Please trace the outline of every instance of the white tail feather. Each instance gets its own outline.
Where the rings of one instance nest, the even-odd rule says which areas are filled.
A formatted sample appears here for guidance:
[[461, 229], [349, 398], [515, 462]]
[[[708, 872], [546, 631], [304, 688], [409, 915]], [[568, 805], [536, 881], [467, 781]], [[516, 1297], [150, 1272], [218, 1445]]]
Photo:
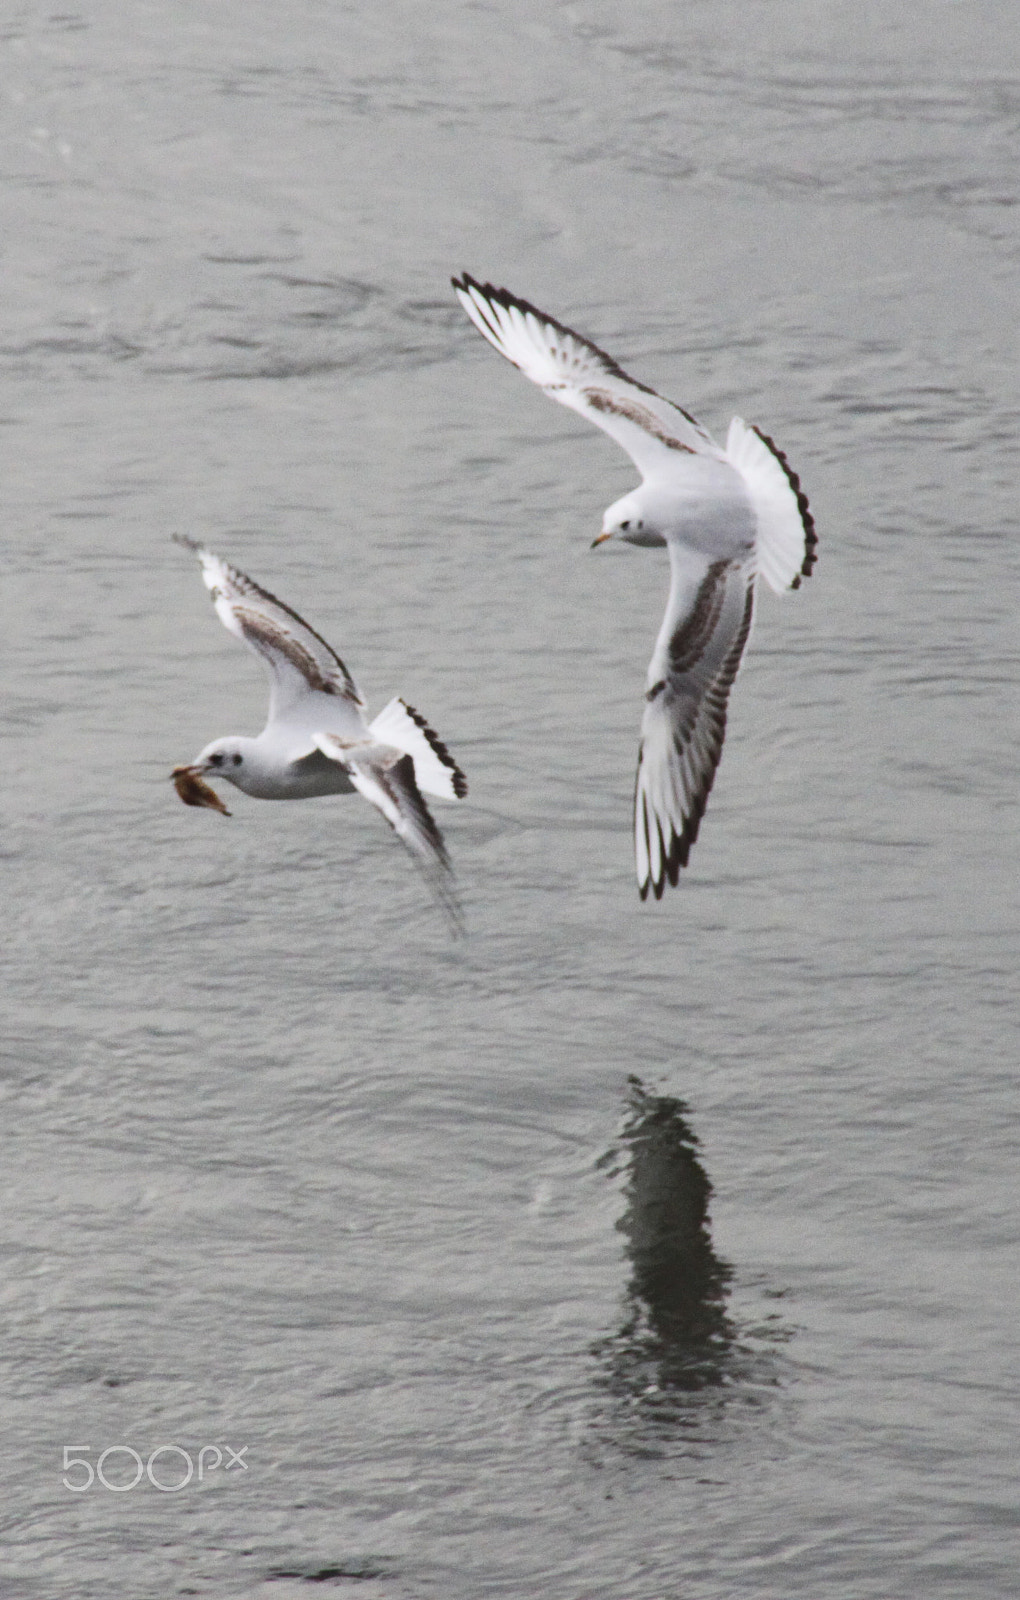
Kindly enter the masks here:
[[446, 799], [460, 799], [468, 792], [466, 779], [442, 742], [417, 711], [398, 698], [393, 698], [370, 725], [370, 731], [380, 742], [393, 746], [411, 756], [418, 788], [431, 795]]
[[758, 571], [773, 590], [779, 592], [799, 585], [801, 577], [809, 574], [814, 563], [814, 550], [817, 542], [812, 518], [798, 480], [775, 445], [757, 430], [736, 417], [730, 423], [726, 452], [728, 459], [744, 480], [751, 497], [758, 521], [756, 548]]

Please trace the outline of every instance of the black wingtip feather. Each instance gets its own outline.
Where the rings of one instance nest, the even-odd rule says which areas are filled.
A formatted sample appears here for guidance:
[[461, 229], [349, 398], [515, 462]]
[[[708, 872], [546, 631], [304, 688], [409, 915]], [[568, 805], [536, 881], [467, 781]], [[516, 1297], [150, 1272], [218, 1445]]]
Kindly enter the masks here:
[[444, 869], [452, 870], [443, 837], [417, 784], [412, 757], [406, 754], [394, 764], [392, 771], [394, 777], [401, 783], [408, 808], [414, 815], [423, 834]]
[[408, 808], [415, 816], [433, 855], [429, 860], [407, 845], [409, 855], [432, 889], [454, 936], [460, 938], [465, 934], [464, 915], [454, 884], [452, 867], [442, 835], [417, 784], [412, 757], [405, 754], [391, 769], [393, 778], [401, 785], [403, 796]]
[[[638, 380], [622, 368], [614, 358], [591, 340], [528, 301], [504, 288], [488, 283], [483, 284], [464, 271], [459, 278], [450, 278], [454, 289], [469, 294], [475, 289], [484, 298], [497, 304], [506, 310], [513, 308], [551, 327], [561, 336], [575, 340], [597, 357], [607, 374], [617, 378], [648, 394], [661, 398], [654, 389]], [[693, 422], [682, 407], [676, 406], [676, 410]]]

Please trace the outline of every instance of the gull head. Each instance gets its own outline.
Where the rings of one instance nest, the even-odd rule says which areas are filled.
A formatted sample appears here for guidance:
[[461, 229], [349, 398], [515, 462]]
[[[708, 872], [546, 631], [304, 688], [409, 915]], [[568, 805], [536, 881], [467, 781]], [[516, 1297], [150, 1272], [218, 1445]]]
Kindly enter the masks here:
[[192, 776], [212, 775], [227, 780], [242, 788], [246, 777], [245, 764], [249, 759], [253, 740], [242, 736], [227, 736], [214, 741], [205, 747], [190, 765]]
[[658, 527], [642, 489], [637, 489], [624, 496], [608, 508], [604, 515], [602, 532], [593, 542], [592, 548], [613, 539], [639, 546], [663, 546], [667, 541]]
[[208, 807], [229, 815], [220, 798], [204, 779], [207, 775], [225, 779], [241, 788], [245, 788], [247, 754], [253, 741], [238, 735], [217, 740], [207, 746], [191, 763], [174, 768], [171, 776], [180, 797], [185, 804]]

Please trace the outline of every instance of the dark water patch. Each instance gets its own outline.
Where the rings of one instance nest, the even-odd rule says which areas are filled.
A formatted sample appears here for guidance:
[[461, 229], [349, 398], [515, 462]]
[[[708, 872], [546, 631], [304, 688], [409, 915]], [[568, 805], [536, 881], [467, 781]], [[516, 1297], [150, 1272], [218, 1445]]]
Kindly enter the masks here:
[[19, 377], [93, 378], [130, 367], [139, 377], [181, 377], [195, 379], [283, 379], [328, 376], [340, 372], [416, 368], [451, 355], [450, 333], [462, 319], [456, 306], [423, 297], [404, 299], [385, 287], [359, 278], [302, 270], [294, 256], [225, 253], [194, 258], [184, 267], [179, 300], [156, 309], [128, 300], [0, 344], [0, 367]]
[[266, 1575], [266, 1581], [295, 1580], [313, 1584], [329, 1584], [353, 1581], [367, 1581], [393, 1575], [385, 1568], [373, 1560], [326, 1564], [320, 1567], [313, 1563], [305, 1566], [270, 1569]]
[[58, 365], [64, 372], [86, 377], [93, 368], [111, 365], [119, 366], [135, 361], [145, 353], [144, 343], [130, 337], [85, 329], [81, 332], [54, 333], [0, 347], [0, 363], [17, 376], [33, 375], [46, 368]]
[[202, 258], [214, 265], [247, 266], [260, 266], [284, 264], [299, 259], [292, 251], [282, 255], [255, 253], [206, 253]]
[[426, 299], [408, 300], [396, 308], [396, 314], [403, 321], [460, 333], [463, 323], [463, 314], [459, 306], [445, 301]]

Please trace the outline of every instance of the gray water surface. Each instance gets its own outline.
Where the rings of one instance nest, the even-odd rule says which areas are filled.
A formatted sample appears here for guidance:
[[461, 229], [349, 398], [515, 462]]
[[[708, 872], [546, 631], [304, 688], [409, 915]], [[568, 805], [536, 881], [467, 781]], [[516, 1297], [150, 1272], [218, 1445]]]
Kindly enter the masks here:
[[[6, 881], [2, 1370], [4, 1595], [38, 1600], [357, 1593], [363, 1600], [998, 1600], [1014, 1591], [1016, 1510], [1019, 40], [1010, 4], [93, 3], [86, 11], [12, 4], [0, 28], [3, 300], [0, 301], [5, 549], [1, 870]], [[611, 350], [719, 433], [735, 410], [774, 435], [810, 494], [821, 541], [815, 577], [796, 596], [766, 596], [732, 701], [724, 762], [682, 887], [652, 906], [637, 900], [628, 825], [646, 664], [666, 590], [660, 551], [588, 550], [604, 506], [635, 481], [612, 442], [552, 406], [480, 340], [453, 301], [450, 272], [465, 269], [511, 286]], [[193, 560], [169, 541], [187, 532], [266, 583], [333, 642], [377, 710], [395, 692], [428, 715], [470, 775], [471, 795], [441, 813], [466, 905], [468, 937], [454, 941], [381, 820], [357, 797], [272, 807], [237, 796], [230, 821], [176, 802], [168, 769], [225, 732], [258, 732], [265, 691], [256, 665], [215, 621]], [[65, 1488], [63, 1449], [96, 1465], [103, 1451], [125, 1446], [167, 1483], [201, 1450], [246, 1455], [162, 1493], [122, 1450], [105, 1459], [109, 1487]]]

